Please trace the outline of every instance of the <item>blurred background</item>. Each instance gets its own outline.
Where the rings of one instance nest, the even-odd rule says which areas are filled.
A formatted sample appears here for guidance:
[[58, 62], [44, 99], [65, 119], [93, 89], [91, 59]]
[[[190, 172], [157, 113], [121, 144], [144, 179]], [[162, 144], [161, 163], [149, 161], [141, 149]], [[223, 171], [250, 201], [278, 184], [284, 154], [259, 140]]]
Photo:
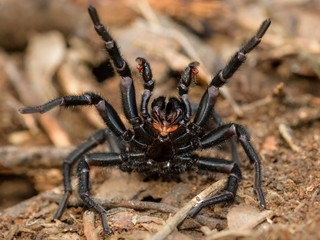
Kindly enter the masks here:
[[[6, 239], [34, 239], [36, 229], [26, 224], [28, 217], [15, 216], [5, 210], [20, 202], [61, 185], [62, 181], [61, 167], [63, 158], [97, 129], [105, 127], [93, 108], [55, 109], [45, 114], [20, 115], [17, 110], [21, 107], [38, 105], [64, 95], [81, 94], [88, 91], [98, 92], [115, 107], [124, 121], [120, 99], [119, 78], [115, 73], [103, 47], [103, 43], [94, 30], [87, 11], [89, 4], [97, 9], [102, 22], [111, 33], [132, 70], [136, 88], [138, 105], [144, 85], [136, 69], [136, 57], [145, 57], [150, 62], [156, 84], [153, 96], [177, 96], [177, 86], [181, 74], [191, 61], [200, 61], [198, 80], [190, 91], [190, 98], [193, 103], [198, 103], [208, 83], [242, 45], [254, 35], [264, 19], [270, 18], [272, 23], [259, 46], [249, 54], [246, 62], [222, 90], [215, 108], [225, 122], [237, 122], [246, 126], [262, 159], [265, 191], [270, 209], [274, 212], [267, 225], [249, 237], [265, 239], [320, 239], [319, 233], [316, 229], [320, 222], [319, 172], [320, 168], [319, 140], [320, 136], [320, 27], [320, 3], [316, 0], [273, 1], [269, 0], [252, 1], [184, 0], [145, 0], [141, 1], [125, 0], [36, 0], [30, 1], [0, 0], [0, 208], [2, 221], [0, 231]], [[241, 150], [240, 153], [245, 173], [237, 202], [256, 204], [252, 186], [252, 168]], [[179, 239], [211, 239], [198, 231], [186, 230]], [[227, 228], [227, 210], [215, 210], [215, 216], [226, 221], [220, 230]], [[48, 236], [44, 225], [37, 225], [37, 236]], [[48, 220], [55, 210], [48, 210], [44, 216], [36, 216]], [[213, 154], [230, 159], [227, 150]], [[165, 199], [149, 190], [150, 199]], [[187, 183], [200, 186], [202, 179]], [[25, 228], [11, 228], [16, 224], [21, 224]], [[126, 232], [135, 231], [134, 227]]]

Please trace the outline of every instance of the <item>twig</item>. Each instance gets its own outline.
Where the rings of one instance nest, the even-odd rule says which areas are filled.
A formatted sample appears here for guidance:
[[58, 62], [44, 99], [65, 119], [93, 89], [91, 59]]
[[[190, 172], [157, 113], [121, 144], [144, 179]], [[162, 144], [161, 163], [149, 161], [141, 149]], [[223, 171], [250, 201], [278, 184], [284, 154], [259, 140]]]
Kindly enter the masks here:
[[320, 113], [319, 108], [315, 107], [301, 107], [296, 113], [295, 115], [296, 117], [289, 120], [289, 123], [290, 127], [295, 128], [301, 127], [301, 126], [312, 122], [320, 119]]
[[53, 115], [49, 114], [43, 114], [45, 115], [40, 115], [38, 119], [43, 128], [46, 132], [50, 138], [53, 144], [57, 147], [68, 147], [72, 145], [68, 135], [61, 127], [59, 123], [55, 117]]
[[252, 111], [256, 110], [256, 109], [271, 103], [276, 100], [280, 101], [281, 100], [284, 98], [285, 94], [285, 86], [283, 82], [281, 82], [273, 89], [272, 94], [269, 95], [262, 99], [257, 100], [257, 101], [244, 105], [241, 106], [241, 111], [244, 112]]
[[84, 234], [86, 236], [87, 240], [99, 240], [98, 234], [97, 230], [94, 225], [95, 221], [94, 220], [94, 213], [88, 210], [84, 212], [83, 216]]
[[172, 217], [168, 219], [162, 229], [159, 230], [156, 234], [152, 236], [149, 240], [161, 240], [166, 238], [181, 222], [185, 219], [192, 208], [205, 199], [209, 197], [207, 196], [213, 195], [220, 191], [224, 189], [227, 182], [227, 178], [224, 178], [216, 182], [197, 195], [182, 208]]
[[206, 240], [215, 240], [219, 239], [219, 240], [223, 239], [238, 238], [236, 239], [243, 237], [250, 237], [252, 236], [254, 232], [251, 230], [245, 230], [234, 229], [230, 230], [226, 230], [207, 237]]
[[63, 162], [62, 159], [67, 156], [67, 154], [71, 152], [73, 148], [40, 147], [23, 147], [9, 146], [0, 147], [0, 171], [3, 170], [18, 171], [22, 169], [29, 168], [48, 168], [61, 167]]
[[[127, 200], [110, 200], [93, 198], [95, 202], [99, 203], [102, 206], [106, 209], [117, 208], [117, 207], [128, 208], [136, 210], [154, 210], [166, 213], [175, 213], [179, 211], [179, 209], [170, 205], [163, 203], [151, 202], [147, 201]], [[223, 222], [218, 219], [213, 219], [213, 218], [198, 214], [195, 219], [198, 223], [202, 225], [207, 226], [211, 229], [215, 228], [217, 224], [223, 224]], [[77, 207], [78, 206], [83, 205], [82, 201], [75, 197], [69, 199], [68, 206], [73, 206]], [[56, 202], [58, 202], [62, 199], [60, 195], [54, 195], [50, 194], [44, 197], [44, 199]]]
[[296, 152], [300, 152], [301, 151], [300, 147], [297, 146], [294, 142], [292, 134], [292, 131], [290, 127], [284, 124], [279, 124], [279, 126], [278, 128], [281, 135], [288, 144], [292, 150]]
[[[111, 200], [113, 201], [102, 199], [93, 199], [98, 203], [107, 209], [112, 208], [120, 207], [133, 209], [138, 210], [155, 210], [166, 213], [174, 213], [179, 211], [179, 209], [167, 204], [154, 202], [150, 202], [130, 200]], [[0, 220], [8, 217], [13, 218], [21, 216], [31, 205], [40, 201], [47, 201], [58, 202], [62, 199], [60, 194], [61, 190], [61, 186], [40, 194], [36, 196], [22, 202], [14, 206], [8, 208], [0, 212]], [[223, 224], [223, 221], [209, 217], [205, 216], [199, 214], [195, 219], [202, 225], [208, 226], [210, 229], [214, 229], [217, 224]], [[83, 202], [79, 199], [75, 197], [71, 197], [69, 201], [68, 206], [78, 206], [83, 205]], [[74, 181], [72, 181], [72, 185], [76, 185]]]
[[5, 236], [4, 240], [10, 240], [14, 239], [14, 236], [17, 232], [19, 228], [19, 227], [18, 225], [14, 225], [7, 233], [6, 238]]

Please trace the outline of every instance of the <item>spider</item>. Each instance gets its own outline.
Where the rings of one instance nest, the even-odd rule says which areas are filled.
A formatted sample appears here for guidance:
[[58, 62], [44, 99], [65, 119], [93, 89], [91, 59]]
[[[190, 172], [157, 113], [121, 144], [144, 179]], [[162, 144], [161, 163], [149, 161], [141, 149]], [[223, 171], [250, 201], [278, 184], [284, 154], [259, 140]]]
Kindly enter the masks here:
[[[219, 88], [227, 82], [246, 59], [246, 55], [258, 45], [271, 23], [270, 19], [265, 20], [256, 33], [231, 59], [224, 68], [214, 76], [202, 97], [194, 117], [191, 116], [191, 107], [188, 97], [189, 88], [198, 71], [198, 62], [191, 62], [182, 75], [178, 87], [178, 98], [172, 97], [167, 100], [162, 96], [155, 98], [151, 104], [151, 110], [148, 110], [148, 104], [155, 84], [149, 63], [143, 58], [137, 57], [138, 68], [145, 84], [140, 107], [141, 115], [139, 115], [136, 100], [134, 84], [128, 64], [122, 57], [116, 43], [101, 23], [95, 8], [90, 6], [88, 10], [96, 31], [101, 38], [116, 70], [121, 78], [120, 86], [123, 111], [132, 128], [127, 129], [116, 111], [107, 101], [97, 94], [90, 92], [76, 96], [65, 96], [35, 107], [28, 107], [19, 109], [20, 113], [25, 114], [46, 112], [57, 106], [78, 106], [93, 105], [105, 123], [107, 127], [98, 131], [67, 156], [63, 161], [64, 195], [54, 216], [58, 220], [62, 215], [67, 205], [68, 199], [72, 192], [70, 181], [72, 166], [78, 162], [77, 173], [79, 181], [79, 196], [86, 205], [100, 214], [104, 231], [111, 234], [108, 223], [106, 210], [92, 199], [89, 194], [89, 172], [91, 166], [110, 167], [115, 166], [126, 172], [134, 171], [141, 173], [175, 174], [192, 170], [200, 170], [215, 171], [229, 174], [229, 179], [225, 191], [219, 195], [204, 200], [191, 210], [190, 216], [194, 217], [202, 208], [221, 202], [234, 200], [241, 177], [241, 173], [238, 162], [233, 157], [233, 161], [218, 158], [198, 156], [195, 151], [214, 147], [236, 136], [249, 159], [254, 165], [254, 187], [261, 207], [265, 209], [266, 203], [262, 189], [261, 176], [261, 164], [258, 155], [250, 142], [250, 137], [244, 127], [235, 123], [224, 124], [214, 110], [214, 106], [219, 93]], [[87, 152], [107, 141], [111, 144], [111, 152]], [[205, 124], [211, 117], [219, 126], [210, 130], [205, 129]]]

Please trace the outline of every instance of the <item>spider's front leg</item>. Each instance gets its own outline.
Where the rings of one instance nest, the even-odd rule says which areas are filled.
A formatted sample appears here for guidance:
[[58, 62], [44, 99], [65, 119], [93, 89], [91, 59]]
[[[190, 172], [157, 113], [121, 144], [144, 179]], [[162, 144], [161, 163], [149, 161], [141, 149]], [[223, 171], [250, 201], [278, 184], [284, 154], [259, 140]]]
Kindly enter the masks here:
[[95, 28], [95, 29], [98, 34], [103, 40], [105, 43], [105, 47], [117, 71], [121, 77], [131, 77], [131, 72], [129, 67], [127, 63], [121, 56], [119, 50], [116, 43], [113, 39], [109, 33], [105, 28], [103, 24], [101, 24], [99, 17], [95, 8], [91, 6], [89, 6], [88, 11]]
[[[152, 144], [152, 139], [145, 130], [142, 126], [142, 121], [138, 114], [137, 106], [136, 101], [135, 89], [131, 75], [130, 69], [126, 61], [122, 57], [119, 51], [118, 46], [104, 26], [100, 21], [97, 11], [94, 7], [90, 6], [88, 10], [96, 31], [98, 33], [105, 43], [105, 47], [118, 73], [121, 77], [121, 91], [122, 103], [125, 116], [133, 127], [136, 138], [143, 139], [146, 144]], [[152, 87], [153, 83], [150, 83], [150, 90]]]
[[249, 40], [231, 59], [224, 69], [220, 70], [218, 74], [213, 78], [210, 84], [210, 86], [220, 87], [224, 85], [227, 81], [238, 69], [241, 65], [246, 59], [246, 55], [250, 52], [260, 43], [262, 38], [269, 27], [271, 23], [271, 19], [266, 19], [261, 25], [256, 34], [256, 35]]
[[137, 122], [138, 125], [139, 121], [140, 123], [138, 114], [135, 93], [135, 89], [134, 87], [130, 69], [126, 61], [122, 57], [119, 51], [119, 49], [116, 43], [100, 21], [97, 11], [94, 7], [90, 6], [88, 9], [91, 19], [94, 25], [95, 29], [98, 34], [103, 40], [105, 43], [105, 47], [118, 73], [121, 77], [121, 86], [122, 102], [125, 114], [128, 120], [132, 123]]
[[195, 115], [194, 124], [198, 126], [202, 126], [206, 123], [210, 116], [210, 113], [215, 103], [216, 98], [220, 88], [226, 83], [228, 79], [232, 77], [233, 75], [239, 68], [246, 59], [246, 55], [251, 51], [260, 43], [262, 38], [269, 27], [271, 23], [271, 19], [266, 19], [261, 25], [257, 32], [255, 36], [253, 37], [235, 54], [224, 68], [218, 72], [209, 85], [200, 102], [198, 110]]

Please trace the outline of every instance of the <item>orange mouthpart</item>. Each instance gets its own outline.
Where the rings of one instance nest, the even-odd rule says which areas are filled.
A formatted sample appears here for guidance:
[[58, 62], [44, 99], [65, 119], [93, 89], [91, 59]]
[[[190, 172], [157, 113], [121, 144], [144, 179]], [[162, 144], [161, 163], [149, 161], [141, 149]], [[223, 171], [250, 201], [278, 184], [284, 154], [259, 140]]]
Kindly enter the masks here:
[[160, 135], [164, 137], [168, 135], [168, 133], [175, 131], [178, 129], [178, 125], [171, 126], [169, 127], [161, 125], [156, 124], [158, 123], [153, 122], [153, 127], [160, 132]]

